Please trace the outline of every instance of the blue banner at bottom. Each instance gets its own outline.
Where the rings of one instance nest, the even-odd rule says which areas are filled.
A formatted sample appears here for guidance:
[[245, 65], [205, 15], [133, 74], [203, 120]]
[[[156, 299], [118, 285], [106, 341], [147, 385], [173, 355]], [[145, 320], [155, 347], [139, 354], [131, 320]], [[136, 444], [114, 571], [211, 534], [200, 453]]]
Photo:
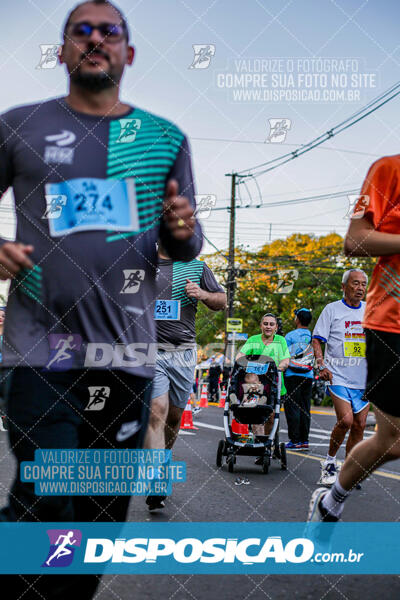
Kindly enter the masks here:
[[263, 522], [241, 523], [235, 522], [149, 523], [0, 523], [0, 574], [103, 574], [284, 574], [399, 574], [400, 523], [267, 523]]

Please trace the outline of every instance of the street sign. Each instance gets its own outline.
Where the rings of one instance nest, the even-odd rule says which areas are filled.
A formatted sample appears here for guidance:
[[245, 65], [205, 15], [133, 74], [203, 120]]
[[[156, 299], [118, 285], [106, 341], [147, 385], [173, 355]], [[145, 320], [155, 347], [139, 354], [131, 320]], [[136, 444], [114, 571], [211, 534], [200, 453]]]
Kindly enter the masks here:
[[226, 324], [226, 331], [229, 332], [242, 332], [243, 324], [243, 319], [229, 318], [228, 317]]
[[248, 334], [246, 333], [239, 333], [233, 332], [235, 333], [229, 333], [228, 336], [228, 341], [234, 341], [232, 340], [239, 341], [246, 341], [248, 338]]

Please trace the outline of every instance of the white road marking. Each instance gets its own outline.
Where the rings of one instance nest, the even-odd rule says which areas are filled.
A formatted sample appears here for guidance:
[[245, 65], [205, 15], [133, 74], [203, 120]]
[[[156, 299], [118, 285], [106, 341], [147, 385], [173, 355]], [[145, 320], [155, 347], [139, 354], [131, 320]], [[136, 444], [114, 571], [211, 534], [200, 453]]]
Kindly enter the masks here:
[[310, 447], [322, 446], [329, 447], [329, 442], [309, 442]]
[[224, 427], [214, 425], [196, 421], [195, 421], [192, 423], [196, 426], [212, 429], [220, 431], [224, 431]]
[[[330, 438], [331, 432], [333, 430], [329, 430], [318, 428], [316, 428], [310, 427], [310, 431], [322, 434], [327, 434]], [[364, 433], [365, 436], [372, 436], [374, 433], [374, 431], [371, 431], [365, 430]]]
[[[329, 440], [331, 432], [328, 430], [310, 428], [310, 437], [314, 437], [323, 440]], [[194, 425], [200, 427], [217, 430], [220, 431], [224, 431], [224, 427], [219, 426], [206, 423], [197, 421], [194, 421]], [[279, 428], [281, 433], [289, 433], [286, 429]], [[311, 433], [313, 431], [324, 432], [324, 435], [317, 433]], [[365, 432], [366, 435], [373, 435], [373, 432]], [[320, 445], [325, 445], [324, 443]]]
[[[380, 475], [386, 477], [400, 480], [400, 474], [392, 471], [384, 470], [380, 469], [374, 472], [375, 475]], [[224, 427], [209, 424], [197, 421], [194, 421], [194, 425], [201, 427], [212, 429], [220, 431], [224, 431]], [[288, 450], [289, 454], [295, 455], [297, 454], [301, 456], [320, 461], [323, 457], [315, 456], [310, 455], [306, 452], [292, 451]], [[310, 448], [318, 446], [329, 446], [329, 443], [317, 442], [310, 442]], [[315, 434], [309, 434], [321, 438], [327, 438], [321, 435]], [[280, 430], [281, 433], [287, 433], [287, 430], [281, 429]], [[373, 435], [374, 432], [364, 432]], [[319, 431], [326, 431], [324, 430], [316, 430]], [[326, 432], [330, 434], [329, 430]], [[344, 461], [340, 461], [341, 463]]]
[[[314, 437], [316, 438], [329, 440], [330, 438], [330, 434], [328, 435], [322, 435], [310, 432], [309, 437]], [[288, 431], [285, 429], [281, 429], [281, 427], [279, 431], [282, 433], [286, 433], [287, 435]]]

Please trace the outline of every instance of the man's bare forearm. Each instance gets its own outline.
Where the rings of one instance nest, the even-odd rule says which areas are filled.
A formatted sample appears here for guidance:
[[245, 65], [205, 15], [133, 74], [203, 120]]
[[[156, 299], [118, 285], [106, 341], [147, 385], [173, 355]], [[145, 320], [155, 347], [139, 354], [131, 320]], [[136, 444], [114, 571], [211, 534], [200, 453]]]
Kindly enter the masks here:
[[204, 298], [202, 298], [202, 302], [210, 309], [215, 311], [222, 310], [226, 307], [226, 294], [223, 292], [204, 292], [205, 294]]
[[324, 361], [323, 357], [323, 353], [320, 341], [316, 338], [312, 339], [312, 343], [314, 351], [314, 355], [316, 360], [317, 366], [322, 366]]

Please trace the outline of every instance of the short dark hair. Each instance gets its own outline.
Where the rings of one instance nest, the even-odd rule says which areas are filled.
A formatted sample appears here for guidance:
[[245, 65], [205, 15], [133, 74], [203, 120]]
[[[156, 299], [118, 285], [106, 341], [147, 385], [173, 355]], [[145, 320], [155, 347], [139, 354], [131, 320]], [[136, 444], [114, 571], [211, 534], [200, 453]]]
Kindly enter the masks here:
[[308, 326], [312, 319], [312, 315], [310, 310], [306, 309], [303, 310], [301, 309], [295, 313], [302, 326]]
[[277, 329], [276, 334], [279, 335], [283, 336], [283, 321], [281, 317], [277, 317], [276, 319], [277, 323]]
[[102, 5], [111, 6], [109, 7], [113, 8], [120, 18], [123, 28], [124, 28], [127, 42], [129, 42], [129, 31], [126, 18], [121, 10], [112, 3], [107, 0], [86, 0], [81, 2], [73, 8], [67, 17], [63, 30], [63, 38], [65, 39], [66, 35], [66, 31], [71, 21], [71, 19], [78, 8], [86, 4], [90, 3], [101, 6]]

